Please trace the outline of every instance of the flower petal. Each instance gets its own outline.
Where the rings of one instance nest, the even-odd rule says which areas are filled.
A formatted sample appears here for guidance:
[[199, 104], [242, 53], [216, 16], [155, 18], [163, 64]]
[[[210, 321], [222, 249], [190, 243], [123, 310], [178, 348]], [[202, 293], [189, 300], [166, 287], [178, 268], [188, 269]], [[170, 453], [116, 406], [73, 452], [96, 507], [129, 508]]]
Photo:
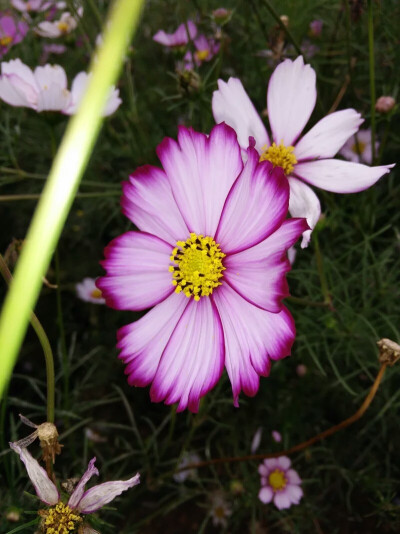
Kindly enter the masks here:
[[57, 84], [52, 83], [39, 92], [38, 97], [36, 110], [37, 112], [46, 111], [60, 111], [68, 106], [71, 98], [71, 96], [68, 90], [62, 88]]
[[68, 506], [74, 509], [78, 507], [82, 497], [85, 491], [85, 486], [92, 476], [96, 475], [96, 476], [100, 475], [97, 469], [94, 465], [96, 460], [96, 456], [89, 461], [88, 467], [86, 471], [81, 478], [75, 489], [71, 495], [68, 502]]
[[140, 475], [136, 474], [135, 476], [125, 481], [114, 481], [103, 483], [92, 488], [85, 492], [81, 499], [77, 508], [78, 511], [84, 514], [92, 513], [106, 505], [123, 492], [140, 483]]
[[265, 486], [260, 489], [258, 496], [259, 500], [265, 504], [269, 503], [272, 501], [273, 497], [274, 494], [272, 489], [268, 486]]
[[36, 101], [36, 93], [32, 90], [31, 86], [29, 86], [20, 78], [16, 75], [4, 75], [0, 77], [0, 98], [9, 105], [21, 107], [35, 107]]
[[288, 457], [284, 456], [281, 456], [277, 458], [277, 463], [279, 468], [285, 471], [291, 466], [291, 461]]
[[289, 483], [293, 485], [300, 485], [302, 482], [298, 474], [295, 470], [292, 469], [288, 469], [286, 473], [286, 477], [287, 477]]
[[294, 217], [306, 218], [308, 225], [310, 229], [305, 231], [303, 234], [303, 239], [301, 244], [301, 248], [306, 248], [308, 245], [311, 238], [311, 233], [318, 221], [321, 213], [320, 203], [318, 198], [311, 188], [296, 178], [290, 177], [289, 180], [290, 191], [289, 206], [289, 212]]
[[287, 490], [287, 494], [293, 504], [299, 504], [300, 501], [303, 495], [303, 491], [301, 487], [297, 485], [293, 485], [289, 484], [286, 489]]
[[353, 109], [346, 109], [329, 114], [321, 120], [306, 134], [300, 139], [295, 148], [294, 153], [297, 160], [330, 158], [334, 157], [347, 140], [358, 130], [363, 121], [360, 114]]
[[289, 355], [295, 336], [295, 329], [293, 320], [288, 310], [284, 307], [280, 313], [269, 313], [249, 303], [228, 285], [224, 283], [212, 294], [221, 319], [225, 338], [225, 363], [232, 386], [235, 407], [238, 406], [238, 396], [242, 389], [246, 395], [255, 396], [259, 386], [259, 376], [268, 376], [271, 365], [271, 359], [276, 360]]
[[26, 468], [29, 477], [40, 500], [50, 506], [57, 504], [60, 497], [59, 493], [55, 485], [49, 478], [45, 470], [39, 464], [36, 459], [34, 459], [26, 448], [22, 448], [14, 443], [9, 443], [10, 447], [19, 455]]
[[274, 498], [273, 500], [276, 507], [281, 510], [284, 509], [290, 508], [290, 507], [292, 503], [288, 493], [287, 488], [286, 489], [279, 492], [275, 493]]
[[181, 294], [174, 293], [151, 310], [143, 317], [137, 321], [121, 328], [118, 332], [118, 339], [117, 348], [121, 351], [119, 357], [127, 366], [124, 373], [128, 375], [128, 384], [141, 387], [149, 385], [153, 380], [163, 352], [176, 326], [189, 302], [187, 298]]
[[164, 400], [166, 404], [179, 403], [176, 411], [181, 411], [188, 407], [190, 411], [197, 412], [200, 398], [213, 388], [222, 374], [224, 363], [224, 340], [220, 318], [211, 298], [203, 297], [197, 303], [194, 299], [190, 300], [163, 353], [150, 391], [151, 401], [158, 402]]
[[53, 65], [47, 64], [48, 65], [36, 67], [34, 71], [34, 77], [38, 86], [42, 90], [46, 89], [53, 84], [59, 86], [60, 91], [63, 89], [67, 89], [67, 78], [66, 74], [64, 70], [61, 66], [57, 65]]
[[239, 253], [227, 256], [223, 263], [225, 267], [224, 278], [242, 297], [257, 306], [271, 312], [276, 313], [282, 309], [282, 299], [289, 295], [289, 291], [285, 276], [290, 267], [290, 263], [287, 259], [286, 251], [308, 227], [305, 219], [290, 219], [283, 222], [282, 226], [262, 242]]
[[287, 213], [289, 192], [288, 181], [280, 167], [275, 167], [268, 161], [259, 162], [259, 157], [257, 151], [250, 147], [247, 151], [248, 157], [244, 169], [233, 186], [226, 200], [216, 234], [215, 240], [219, 243], [223, 252], [232, 254], [250, 247], [258, 243], [274, 232], [276, 228], [280, 226]]
[[122, 212], [141, 230], [153, 234], [169, 243], [175, 248], [177, 240], [186, 240], [190, 233], [183, 219], [175, 200], [167, 177], [163, 170], [149, 165], [145, 165], [137, 169], [129, 178], [129, 182], [123, 182], [123, 195], [121, 200]]
[[[64, 108], [63, 113], [70, 115], [75, 114], [81, 102], [92, 75], [85, 72], [81, 72], [77, 74], [72, 82], [71, 89], [71, 100], [68, 105]], [[116, 111], [122, 101], [119, 97], [119, 90], [112, 86], [109, 92], [108, 98], [106, 102], [102, 116], [108, 116]]]
[[314, 108], [317, 94], [316, 89], [316, 75], [314, 69], [309, 65], [304, 65], [303, 57], [300, 56], [294, 61], [287, 59], [277, 66], [270, 79], [267, 94], [267, 106], [269, 119], [273, 136], [273, 140], [277, 145], [283, 141], [284, 146], [291, 146], [299, 136], [309, 119]]
[[186, 23], [182, 23], [177, 29], [174, 33], [169, 34], [162, 30], [160, 30], [153, 36], [153, 40], [165, 46], [172, 47], [178, 46], [182, 46], [188, 43], [189, 41], [194, 39], [197, 33], [197, 28], [194, 22], [189, 19]]
[[169, 244], [155, 236], [141, 232], [130, 231], [116, 238], [104, 249], [105, 259], [100, 262], [107, 274], [96, 281], [96, 285], [102, 292], [107, 304], [112, 308], [124, 310], [143, 310], [149, 308], [162, 301], [175, 290], [172, 284], [172, 274], [169, 270], [170, 263], [170, 257], [172, 250]]
[[270, 145], [269, 138], [265, 127], [253, 104], [247, 94], [241, 82], [238, 78], [229, 78], [228, 82], [218, 79], [218, 86], [219, 90], [214, 91], [212, 101], [212, 110], [216, 123], [224, 122], [235, 130], [237, 134], [239, 145], [245, 150], [248, 148], [250, 135], [256, 140], [256, 148], [259, 153], [264, 145]]
[[395, 165], [387, 165], [370, 167], [366, 165], [334, 159], [326, 159], [301, 163], [295, 166], [295, 175], [314, 186], [318, 187], [325, 190], [337, 193], [355, 193], [367, 189], [373, 185], [385, 174], [390, 172], [390, 169]]
[[227, 195], [232, 185], [242, 170], [243, 166], [241, 155], [235, 132], [224, 123], [213, 127], [209, 136], [194, 131], [181, 126], [179, 130], [177, 142], [169, 138], [165, 138], [156, 150], [168, 177], [177, 204], [190, 231], [208, 236], [214, 236]]

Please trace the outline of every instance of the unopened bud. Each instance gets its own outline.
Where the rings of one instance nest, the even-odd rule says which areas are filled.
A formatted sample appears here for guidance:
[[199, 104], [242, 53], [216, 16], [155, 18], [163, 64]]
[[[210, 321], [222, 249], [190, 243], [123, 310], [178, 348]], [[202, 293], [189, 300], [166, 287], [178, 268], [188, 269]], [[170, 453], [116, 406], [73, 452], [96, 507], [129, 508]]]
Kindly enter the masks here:
[[380, 350], [379, 353], [379, 362], [382, 364], [386, 364], [392, 367], [400, 358], [400, 345], [389, 339], [384, 338], [376, 342]]
[[288, 27], [289, 25], [289, 17], [286, 15], [281, 15], [280, 18], [281, 22], [283, 23], [285, 27]]
[[396, 103], [396, 100], [391, 96], [380, 96], [376, 102], [375, 107], [376, 111], [380, 113], [387, 113], [391, 111], [394, 107]]
[[7, 521], [12, 522], [18, 522], [20, 519], [21, 515], [18, 509], [11, 509], [7, 511], [5, 515]]
[[232, 15], [232, 10], [229, 10], [225, 8], [219, 8], [213, 11], [212, 10], [212, 15], [216, 23], [220, 26], [221, 26], [227, 23], [230, 19]]

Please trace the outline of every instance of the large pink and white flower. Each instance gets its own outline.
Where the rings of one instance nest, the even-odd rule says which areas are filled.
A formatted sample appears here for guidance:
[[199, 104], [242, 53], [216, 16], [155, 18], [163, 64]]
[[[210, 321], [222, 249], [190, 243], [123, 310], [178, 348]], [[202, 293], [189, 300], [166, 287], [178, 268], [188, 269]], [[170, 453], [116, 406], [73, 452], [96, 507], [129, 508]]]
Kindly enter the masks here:
[[[83, 521], [82, 515], [88, 515], [98, 510], [113, 500], [123, 492], [140, 483], [140, 475], [138, 474], [125, 481], [114, 481], [106, 482], [85, 490], [85, 486], [92, 477], [99, 474], [95, 465], [95, 456], [89, 463], [87, 469], [78, 483], [66, 504], [62, 502], [58, 488], [48, 476], [46, 472], [32, 456], [25, 447], [21, 447], [16, 443], [10, 443], [10, 447], [18, 454], [25, 467], [39, 499], [50, 508], [39, 511], [43, 524], [46, 528], [46, 532], [62, 532], [57, 528], [70, 522], [72, 527], [78, 527]], [[90, 527], [84, 525], [83, 528], [89, 532]]]
[[[39, 66], [33, 71], [19, 59], [1, 63], [0, 90], [0, 99], [13, 106], [31, 108], [38, 112], [47, 111], [59, 111], [70, 116], [75, 113], [81, 101], [90, 76], [91, 75], [84, 72], [77, 74], [72, 83], [71, 90], [68, 90], [68, 83], [66, 73], [61, 66], [48, 64], [44, 66]], [[120, 105], [119, 91], [112, 85], [103, 115], [107, 116], [113, 113]]]
[[323, 118], [302, 137], [301, 133], [309, 120], [316, 102], [316, 74], [310, 65], [305, 65], [301, 55], [294, 61], [287, 59], [277, 66], [270, 79], [267, 94], [267, 104], [269, 121], [271, 129], [271, 138], [239, 79], [231, 78], [226, 82], [218, 80], [219, 90], [214, 92], [212, 106], [214, 117], [217, 123], [224, 121], [236, 130], [241, 148], [246, 149], [248, 137], [253, 136], [261, 160], [268, 160], [284, 169], [290, 186], [289, 212], [295, 217], [306, 217], [311, 230], [307, 230], [303, 236], [302, 247], [306, 247], [309, 243], [311, 232], [318, 220], [321, 212], [320, 203], [316, 195], [308, 184], [336, 193], [354, 193], [366, 189], [376, 183], [379, 178], [390, 171], [391, 165], [371, 167], [357, 163], [341, 161], [333, 158], [348, 139], [356, 133], [364, 119], [353, 109], [347, 109], [335, 112]]
[[270, 503], [272, 500], [278, 509], [286, 509], [295, 504], [299, 504], [303, 494], [301, 487], [301, 479], [295, 470], [291, 469], [291, 461], [287, 456], [282, 456], [277, 458], [265, 459], [263, 463], [259, 466], [258, 470], [261, 477], [261, 488], [258, 497], [265, 504]]
[[197, 33], [197, 26], [193, 21], [189, 20], [187, 22], [180, 25], [175, 32], [168, 34], [164, 30], [160, 30], [153, 36], [153, 40], [167, 47], [174, 48], [184, 46], [194, 39]]
[[107, 273], [96, 282], [109, 306], [123, 310], [144, 310], [155, 306], [143, 318], [120, 329], [118, 333], [119, 357], [125, 362], [129, 385], [151, 386], [150, 395], [154, 402], [178, 403], [178, 411], [188, 408], [197, 412], [200, 398], [217, 384], [225, 366], [231, 381], [235, 406], [241, 389], [246, 395], [254, 396], [259, 388], [259, 377], [269, 375], [271, 362], [289, 355], [295, 336], [294, 320], [280, 301], [289, 294], [285, 276], [290, 267], [285, 253], [307, 227], [304, 219], [286, 220], [290, 188], [282, 170], [268, 162], [259, 162], [259, 155], [253, 147], [247, 149], [247, 160], [244, 165], [235, 132], [224, 123], [214, 127], [209, 136], [180, 126], [177, 141], [166, 137], [156, 151], [164, 169], [147, 165], [137, 169], [123, 185], [122, 211], [141, 231], [130, 231], [115, 239], [105, 248], [105, 260], [101, 262]]

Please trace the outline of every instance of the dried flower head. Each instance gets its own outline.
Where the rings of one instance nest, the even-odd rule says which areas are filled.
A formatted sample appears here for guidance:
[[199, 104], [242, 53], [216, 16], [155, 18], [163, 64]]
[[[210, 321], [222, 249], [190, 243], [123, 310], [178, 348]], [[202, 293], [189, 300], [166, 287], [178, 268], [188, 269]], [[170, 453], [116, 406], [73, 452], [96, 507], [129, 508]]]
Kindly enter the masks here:
[[386, 364], [392, 367], [400, 358], [400, 345], [393, 341], [387, 338], [383, 338], [376, 343], [380, 349], [379, 360], [381, 364]]
[[21, 421], [28, 426], [36, 430], [28, 436], [14, 443], [21, 448], [25, 448], [38, 438], [42, 449], [43, 460], [47, 463], [51, 459], [54, 464], [55, 460], [55, 455], [61, 453], [62, 446], [58, 441], [58, 437], [59, 435], [56, 427], [53, 423], [47, 422], [37, 425], [22, 415], [20, 414]]

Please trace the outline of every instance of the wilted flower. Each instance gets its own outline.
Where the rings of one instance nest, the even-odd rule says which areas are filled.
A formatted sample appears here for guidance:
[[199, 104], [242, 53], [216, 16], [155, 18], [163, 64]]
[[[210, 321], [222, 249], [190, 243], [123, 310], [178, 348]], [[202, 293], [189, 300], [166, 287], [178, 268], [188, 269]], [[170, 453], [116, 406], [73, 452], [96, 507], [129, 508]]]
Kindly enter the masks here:
[[270, 162], [259, 162], [258, 152], [251, 145], [247, 151], [247, 160], [244, 165], [235, 132], [224, 123], [214, 127], [209, 136], [179, 126], [178, 141], [166, 137], [156, 151], [164, 169], [147, 165], [139, 168], [123, 186], [122, 211], [142, 232], [130, 231], [114, 239], [105, 250], [105, 260], [101, 262], [107, 273], [96, 282], [109, 306], [123, 310], [144, 310], [154, 306], [143, 318], [120, 329], [118, 335], [119, 356], [125, 363], [129, 384], [142, 387], [151, 384], [150, 397], [155, 402], [178, 403], [177, 410], [198, 411], [200, 398], [215, 386], [225, 366], [231, 381], [235, 406], [241, 390], [253, 397], [259, 388], [259, 376], [268, 376], [272, 361], [289, 355], [295, 335], [293, 319], [280, 300], [289, 294], [285, 275], [290, 266], [285, 253], [307, 227], [304, 219], [286, 220], [289, 191], [288, 183], [281, 168], [274, 168]]
[[211, 495], [211, 504], [210, 513], [212, 520], [214, 526], [219, 526], [226, 527], [228, 522], [228, 518], [232, 515], [232, 509], [221, 492], [217, 491]]
[[194, 39], [197, 33], [197, 28], [194, 22], [189, 19], [186, 23], [182, 23], [174, 33], [169, 34], [162, 30], [160, 30], [153, 36], [153, 40], [167, 47], [175, 48], [176, 47], [180, 47], [186, 45], [189, 41]]
[[[43, 21], [38, 24], [34, 31], [39, 35], [43, 37], [52, 38], [56, 38], [70, 33], [77, 27], [78, 21], [70, 12], [64, 12], [59, 20], [49, 21]], [[83, 9], [81, 6], [77, 11], [78, 16], [82, 17], [83, 13]]]
[[261, 488], [258, 497], [264, 504], [270, 503], [272, 501], [279, 510], [288, 508], [294, 504], [299, 504], [303, 494], [301, 487], [301, 480], [297, 472], [290, 468], [291, 462], [288, 457], [282, 456], [278, 458], [265, 459], [263, 463], [259, 466], [258, 471], [261, 477]]
[[[343, 146], [339, 153], [346, 159], [353, 162], [360, 162], [368, 164], [372, 164], [372, 154], [371, 133], [371, 129], [362, 130], [360, 129], [357, 134], [351, 137]], [[376, 140], [375, 145], [375, 150], [379, 149], [379, 144]]]
[[380, 113], [387, 113], [393, 109], [396, 103], [396, 100], [391, 96], [380, 96], [376, 102], [375, 107], [376, 111]]
[[[18, 58], [9, 62], [2, 62], [1, 67], [2, 74], [0, 78], [0, 98], [10, 105], [18, 107], [29, 107], [38, 112], [47, 111], [57, 111], [69, 115], [75, 113], [80, 103], [90, 75], [84, 72], [79, 73], [73, 80], [71, 90], [67, 90], [67, 78], [64, 69], [58, 65], [48, 65], [36, 67], [33, 71]], [[118, 91], [112, 86], [103, 115], [108, 116], [118, 108], [121, 102]]]
[[84, 301], [93, 303], [98, 304], [105, 304], [105, 299], [103, 298], [101, 290], [97, 288], [95, 283], [97, 279], [91, 278], [84, 278], [80, 283], [76, 284], [76, 291], [79, 298]]
[[8, 15], [0, 16], [0, 58], [9, 51], [12, 46], [22, 41], [27, 33], [28, 31], [28, 26], [25, 22], [21, 21], [16, 21], [12, 16]]
[[272, 437], [275, 442], [280, 443], [282, 441], [282, 437], [280, 433], [278, 431], [274, 430], [273, 432], [272, 430]]
[[320, 36], [322, 32], [323, 25], [323, 21], [319, 19], [317, 19], [312, 21], [309, 25], [309, 33], [311, 37], [320, 37]]
[[58, 489], [46, 472], [32, 456], [26, 448], [21, 447], [16, 443], [10, 443], [10, 447], [19, 455], [26, 468], [29, 477], [35, 489], [37, 495], [42, 502], [49, 506], [49, 509], [40, 510], [39, 514], [42, 518], [40, 526], [45, 534], [65, 533], [75, 529], [83, 522], [82, 514], [86, 515], [94, 512], [106, 505], [123, 492], [138, 484], [140, 480], [139, 474], [125, 481], [113, 481], [100, 484], [85, 491], [85, 486], [92, 476], [100, 474], [94, 465], [96, 460], [95, 456], [89, 463], [87, 469], [72, 493], [67, 503], [62, 502]]
[[51, 459], [54, 464], [56, 454], [60, 454], [61, 452], [62, 445], [59, 444], [58, 439], [59, 435], [56, 426], [50, 422], [45, 422], [39, 425], [35, 424], [23, 415], [19, 414], [21, 421], [28, 426], [36, 430], [29, 435], [23, 438], [13, 444], [24, 449], [31, 444], [38, 438], [42, 449], [43, 458], [46, 463]]
[[[197, 470], [194, 468], [190, 469], [186, 469], [182, 471], [178, 471], [177, 473], [173, 474], [173, 478], [176, 482], [181, 483], [188, 479], [195, 479], [197, 476]], [[201, 461], [201, 459], [198, 454], [191, 452], [186, 452], [182, 457], [178, 465], [178, 469], [183, 468], [190, 464], [197, 463]]]
[[[331, 192], [344, 193], [354, 193], [370, 187], [383, 175], [389, 172], [392, 165], [374, 167], [332, 159], [349, 138], [357, 132], [362, 120], [360, 114], [352, 109], [341, 110], [328, 115], [321, 120], [302, 137], [300, 135], [310, 117], [316, 103], [316, 73], [309, 65], [304, 65], [303, 59], [300, 55], [295, 61], [287, 59], [277, 67], [270, 78], [267, 95], [268, 116], [272, 132], [272, 142], [265, 127], [243, 87], [239, 79], [231, 78], [226, 82], [218, 80], [219, 90], [214, 93], [212, 104], [214, 117], [217, 123], [224, 121], [236, 130], [241, 148], [246, 149], [248, 136], [254, 136], [260, 160], [267, 160], [282, 168], [288, 179], [290, 190], [289, 210], [292, 216], [305, 217], [312, 230], [320, 217], [321, 210], [319, 200], [312, 190], [305, 182]], [[303, 236], [302, 247], [306, 247], [310, 241], [311, 230], [307, 230]]]

